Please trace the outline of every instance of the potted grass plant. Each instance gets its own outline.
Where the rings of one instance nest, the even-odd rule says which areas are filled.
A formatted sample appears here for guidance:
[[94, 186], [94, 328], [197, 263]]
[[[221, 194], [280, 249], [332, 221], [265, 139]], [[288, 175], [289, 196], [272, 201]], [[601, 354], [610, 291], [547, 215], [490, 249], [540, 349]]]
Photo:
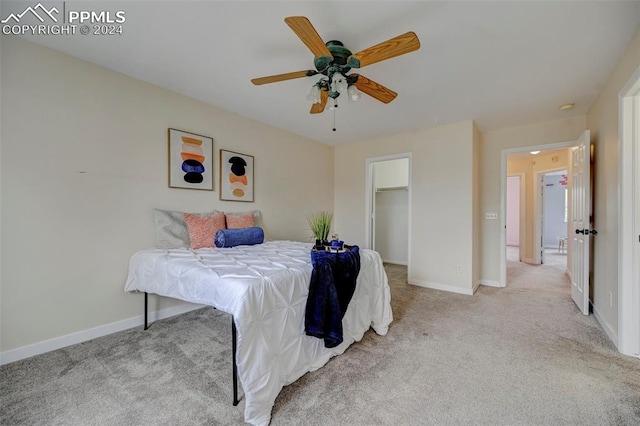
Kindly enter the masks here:
[[311, 215], [307, 217], [307, 221], [310, 229], [316, 241], [316, 247], [322, 247], [328, 244], [328, 238], [332, 224], [333, 214], [325, 211], [321, 211]]

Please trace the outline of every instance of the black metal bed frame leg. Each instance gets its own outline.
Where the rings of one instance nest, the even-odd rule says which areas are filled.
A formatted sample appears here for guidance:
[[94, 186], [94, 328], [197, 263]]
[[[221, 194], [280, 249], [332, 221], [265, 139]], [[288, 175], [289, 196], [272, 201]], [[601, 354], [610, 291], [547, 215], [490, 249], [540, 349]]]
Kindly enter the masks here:
[[144, 330], [147, 330], [148, 328], [148, 294], [146, 291], [144, 294]]
[[232, 365], [233, 387], [233, 405], [236, 406], [239, 404], [238, 394], [237, 375], [236, 351], [237, 341], [237, 332], [233, 315], [231, 316], [232, 336]]

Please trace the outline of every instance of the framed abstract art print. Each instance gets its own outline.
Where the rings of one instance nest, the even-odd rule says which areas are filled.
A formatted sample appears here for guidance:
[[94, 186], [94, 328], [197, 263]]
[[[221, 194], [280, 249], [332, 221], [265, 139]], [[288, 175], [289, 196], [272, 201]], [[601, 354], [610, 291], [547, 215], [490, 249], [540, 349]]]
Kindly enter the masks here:
[[188, 132], [176, 129], [168, 128], [169, 172], [169, 187], [176, 188], [199, 189], [213, 191], [214, 187], [213, 152], [213, 139], [209, 137]]
[[253, 156], [225, 150], [220, 150], [220, 200], [254, 202], [254, 158]]

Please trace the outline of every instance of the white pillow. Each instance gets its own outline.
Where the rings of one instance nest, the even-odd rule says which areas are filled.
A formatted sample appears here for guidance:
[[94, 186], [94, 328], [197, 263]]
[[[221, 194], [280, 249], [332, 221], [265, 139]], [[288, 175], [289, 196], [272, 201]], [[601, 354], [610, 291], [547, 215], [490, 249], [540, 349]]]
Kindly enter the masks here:
[[[191, 245], [189, 235], [184, 217], [184, 212], [163, 210], [159, 209], [153, 209], [156, 232], [158, 248], [189, 248]], [[217, 209], [210, 212], [200, 213], [190, 213], [199, 216], [205, 216], [220, 213]]]

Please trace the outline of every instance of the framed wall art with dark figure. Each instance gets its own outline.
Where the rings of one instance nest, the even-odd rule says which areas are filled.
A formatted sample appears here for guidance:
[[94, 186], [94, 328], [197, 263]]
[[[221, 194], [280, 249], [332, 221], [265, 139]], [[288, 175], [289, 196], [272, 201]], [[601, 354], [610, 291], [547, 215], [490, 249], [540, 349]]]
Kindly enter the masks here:
[[168, 135], [169, 163], [169, 187], [176, 188], [198, 189], [213, 191], [214, 187], [213, 152], [213, 139], [209, 137], [196, 134], [176, 129], [168, 128]]
[[234, 152], [225, 150], [220, 150], [220, 200], [241, 201], [250, 202], [254, 201], [254, 157], [249, 155]]

